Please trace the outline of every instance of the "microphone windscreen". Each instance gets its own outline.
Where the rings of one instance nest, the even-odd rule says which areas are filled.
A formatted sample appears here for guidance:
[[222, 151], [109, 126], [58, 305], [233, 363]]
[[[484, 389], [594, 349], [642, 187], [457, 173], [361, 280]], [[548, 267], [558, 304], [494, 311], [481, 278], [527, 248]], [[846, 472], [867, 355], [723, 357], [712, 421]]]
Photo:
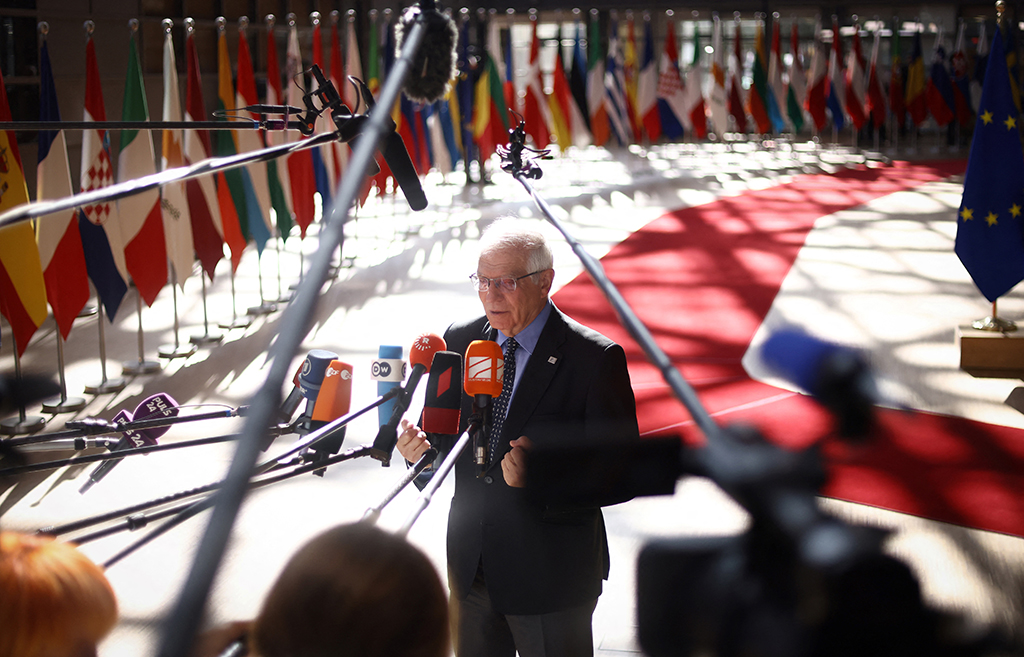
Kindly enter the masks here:
[[471, 396], [482, 395], [497, 397], [501, 395], [504, 362], [501, 348], [496, 342], [487, 340], [474, 340], [467, 349], [465, 359], [465, 375], [464, 380], [465, 392]]
[[[133, 415], [133, 420], [137, 421], [153, 419], [164, 417], [176, 417], [179, 413], [178, 403], [169, 395], [165, 393], [158, 393], [146, 399], [137, 406]], [[159, 427], [155, 427], [142, 430], [155, 443], [156, 439], [162, 436], [170, 429], [170, 425]]]
[[817, 395], [821, 393], [823, 370], [827, 365], [831, 357], [844, 351], [853, 352], [850, 348], [827, 342], [795, 329], [784, 329], [774, 333], [764, 343], [761, 350], [761, 358], [766, 367], [774, 374], [812, 395]]
[[[127, 421], [138, 421], [177, 416], [179, 411], [177, 402], [166, 393], [157, 393], [142, 401], [136, 408], [134, 412]], [[124, 436], [131, 440], [136, 446], [150, 445], [156, 445], [158, 440], [162, 436], [170, 429], [170, 425], [152, 427], [143, 429], [127, 430], [123, 432]]]
[[458, 30], [453, 20], [433, 7], [425, 9], [418, 5], [412, 5], [403, 12], [396, 26], [396, 57], [400, 54], [405, 34], [412, 29], [413, 23], [420, 19], [424, 25], [424, 37], [413, 61], [404, 86], [405, 95], [412, 101], [424, 104], [430, 104], [444, 97], [448, 86], [457, 73], [457, 52]]
[[425, 432], [432, 433], [455, 435], [459, 430], [462, 393], [462, 355], [457, 353], [448, 351], [440, 351], [434, 354], [426, 387], [421, 427]]
[[868, 436], [874, 424], [874, 406], [880, 399], [868, 360], [861, 350], [824, 341], [794, 329], [777, 331], [765, 342], [761, 351], [761, 359], [769, 370], [810, 394], [835, 415], [839, 435], [849, 438], [863, 438]]
[[[149, 446], [157, 444], [157, 438], [147, 436], [145, 431], [126, 429], [121, 431], [122, 437], [112, 450], [113, 451], [135, 447]], [[123, 425], [131, 422], [135, 419], [129, 411], [122, 410], [113, 418], [112, 423], [116, 425]], [[102, 463], [94, 471], [102, 471]]]
[[[373, 361], [371, 371], [372, 379], [377, 381], [377, 394], [382, 395], [395, 388], [400, 386], [405, 377], [405, 364], [402, 359], [403, 351], [402, 346], [388, 345], [379, 345], [378, 360]], [[392, 415], [397, 400], [393, 398], [378, 407], [379, 425], [384, 425]]]
[[330, 351], [315, 348], [308, 353], [299, 375], [299, 387], [303, 395], [307, 400], [315, 402], [325, 375], [326, 368], [332, 360], [338, 359], [338, 354]]
[[371, 368], [371, 380], [379, 382], [400, 384], [405, 379], [405, 364], [402, 358], [402, 348], [397, 346], [380, 345], [378, 358], [372, 361]]
[[315, 422], [330, 422], [349, 413], [351, 402], [352, 373], [353, 369], [351, 365], [337, 360], [332, 360], [326, 369], [324, 379], [317, 397], [311, 418]]
[[434, 334], [423, 334], [416, 338], [410, 350], [410, 362], [413, 366], [422, 365], [426, 372], [430, 370], [432, 360], [436, 352], [445, 350], [446, 346], [444, 339]]

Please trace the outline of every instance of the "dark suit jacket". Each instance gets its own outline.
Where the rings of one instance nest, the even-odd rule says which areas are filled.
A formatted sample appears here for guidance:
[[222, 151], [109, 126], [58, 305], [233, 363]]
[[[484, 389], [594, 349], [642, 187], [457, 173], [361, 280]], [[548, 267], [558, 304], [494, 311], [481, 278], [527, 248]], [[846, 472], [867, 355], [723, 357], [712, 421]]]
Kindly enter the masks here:
[[[581, 441], [638, 439], [635, 402], [622, 348], [600, 334], [577, 323], [554, 308], [524, 370], [504, 424], [500, 451], [484, 477], [480, 477], [470, 449], [466, 449], [455, 466], [455, 490], [449, 517], [447, 546], [451, 594], [461, 599], [467, 595], [481, 561], [493, 608], [505, 614], [540, 614], [564, 609], [598, 598], [609, 569], [607, 541], [601, 508], [552, 508], [528, 502], [523, 490], [506, 486], [500, 464], [501, 457], [510, 449], [508, 442], [526, 434], [535, 445], [564, 444]], [[464, 354], [471, 340], [496, 339], [497, 333], [483, 317], [468, 323], [452, 325], [444, 335], [448, 350]], [[465, 430], [471, 411], [472, 399], [464, 393], [460, 431]]]

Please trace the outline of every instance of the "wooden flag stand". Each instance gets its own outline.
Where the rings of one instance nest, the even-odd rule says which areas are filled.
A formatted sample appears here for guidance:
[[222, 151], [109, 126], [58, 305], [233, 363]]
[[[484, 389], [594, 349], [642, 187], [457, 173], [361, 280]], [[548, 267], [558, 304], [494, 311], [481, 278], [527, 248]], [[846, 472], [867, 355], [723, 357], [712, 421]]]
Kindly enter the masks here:
[[1017, 332], [1017, 327], [1014, 322], [998, 317], [996, 302], [993, 302], [991, 316], [957, 328], [956, 338], [960, 348], [960, 368], [976, 377], [997, 378], [1021, 378], [1024, 374], [1024, 333]]

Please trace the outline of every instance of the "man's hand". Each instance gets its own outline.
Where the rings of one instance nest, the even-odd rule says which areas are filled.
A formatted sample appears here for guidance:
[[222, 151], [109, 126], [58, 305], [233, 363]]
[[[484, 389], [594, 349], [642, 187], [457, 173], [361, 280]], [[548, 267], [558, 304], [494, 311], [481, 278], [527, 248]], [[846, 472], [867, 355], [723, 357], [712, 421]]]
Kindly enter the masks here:
[[398, 437], [396, 445], [399, 452], [408, 462], [415, 463], [430, 447], [426, 434], [417, 426], [405, 419], [401, 419], [402, 432]]
[[511, 487], [521, 488], [525, 486], [525, 473], [528, 450], [533, 446], [528, 437], [521, 435], [519, 439], [509, 442], [512, 448], [510, 452], [506, 453], [501, 462], [502, 471], [506, 484]]

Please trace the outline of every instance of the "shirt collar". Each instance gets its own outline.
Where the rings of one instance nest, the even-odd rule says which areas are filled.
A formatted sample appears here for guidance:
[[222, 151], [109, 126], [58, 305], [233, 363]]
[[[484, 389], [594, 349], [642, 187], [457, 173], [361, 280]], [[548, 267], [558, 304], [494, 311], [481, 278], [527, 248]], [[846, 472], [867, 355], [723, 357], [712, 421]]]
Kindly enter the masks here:
[[[526, 349], [527, 353], [532, 354], [535, 349], [541, 333], [552, 311], [552, 304], [549, 299], [541, 311], [528, 326], [518, 333], [515, 337], [520, 347]], [[507, 337], [502, 331], [498, 330], [498, 342], [504, 351], [505, 344]]]

